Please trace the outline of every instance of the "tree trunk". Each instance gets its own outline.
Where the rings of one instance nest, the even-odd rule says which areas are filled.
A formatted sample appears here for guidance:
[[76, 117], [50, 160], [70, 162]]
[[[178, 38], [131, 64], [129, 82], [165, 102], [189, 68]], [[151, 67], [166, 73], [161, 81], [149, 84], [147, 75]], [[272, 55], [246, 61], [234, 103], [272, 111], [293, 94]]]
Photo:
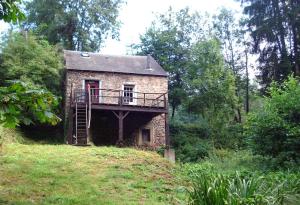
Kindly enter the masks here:
[[246, 101], [245, 110], [247, 114], [249, 111], [249, 79], [248, 64], [248, 54], [246, 50], [245, 52], [245, 56], [246, 60], [245, 58], [246, 62], [245, 64], [246, 72]]
[[172, 105], [172, 113], [171, 118], [173, 119], [174, 118], [176, 106], [174, 105]]

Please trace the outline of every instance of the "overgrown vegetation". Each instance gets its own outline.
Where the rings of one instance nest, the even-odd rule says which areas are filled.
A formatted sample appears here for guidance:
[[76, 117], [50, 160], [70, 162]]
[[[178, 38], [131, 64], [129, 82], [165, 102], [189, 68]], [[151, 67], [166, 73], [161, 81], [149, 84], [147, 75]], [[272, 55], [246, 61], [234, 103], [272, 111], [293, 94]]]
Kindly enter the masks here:
[[231, 204], [246, 205], [250, 204], [255, 205], [274, 204], [288, 204], [295, 205], [300, 202], [300, 188], [299, 171], [271, 171], [268, 166], [264, 166], [267, 160], [259, 155], [254, 155], [248, 151], [238, 151], [238, 152], [227, 150], [216, 150], [211, 152], [209, 157], [197, 164], [184, 164], [180, 171], [192, 182], [191, 186], [188, 190], [189, 194], [189, 204]]
[[295, 205], [299, 203], [299, 195], [300, 191], [299, 189], [300, 185], [299, 174], [274, 173], [265, 175], [244, 173], [237, 172], [233, 175], [215, 174], [205, 174], [200, 172], [200, 173], [194, 176], [195, 178], [193, 182], [193, 189], [190, 193], [190, 204], [197, 204], [210, 205], [214, 204], [223, 205], [227, 204], [236, 205], [282, 205], [284, 204]]
[[0, 87], [0, 124], [2, 124], [6, 127], [14, 127], [22, 125], [29, 125], [36, 122], [43, 123], [47, 123], [55, 125], [61, 120], [54, 114], [55, 110], [54, 109], [58, 104], [57, 98], [51, 93], [40, 88], [36, 88], [35, 86], [19, 81], [12, 81], [9, 86], [5, 87]]
[[271, 157], [275, 166], [285, 167], [290, 168], [293, 163], [300, 164], [300, 106], [299, 102], [300, 94], [300, 87], [298, 79], [291, 77], [281, 85], [273, 83], [269, 90], [269, 97], [265, 97], [265, 102], [262, 109], [252, 113], [249, 116], [246, 125], [246, 136], [249, 137], [249, 145], [255, 153]]

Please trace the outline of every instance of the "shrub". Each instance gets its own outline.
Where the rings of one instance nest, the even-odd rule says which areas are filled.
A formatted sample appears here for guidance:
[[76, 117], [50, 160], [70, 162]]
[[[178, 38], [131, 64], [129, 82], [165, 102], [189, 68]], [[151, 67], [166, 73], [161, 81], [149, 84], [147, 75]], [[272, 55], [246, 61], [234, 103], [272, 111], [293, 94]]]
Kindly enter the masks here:
[[273, 158], [277, 166], [284, 166], [288, 167], [291, 163], [300, 163], [300, 105], [299, 101], [300, 97], [300, 87], [298, 79], [289, 76], [289, 79], [280, 86], [274, 83], [271, 86], [269, 90], [269, 97], [265, 97], [265, 103], [262, 109], [249, 115], [245, 127], [247, 136], [249, 140], [249, 144], [255, 153]]
[[173, 144], [175, 151], [176, 149], [176, 158], [183, 162], [196, 162], [208, 156], [208, 154], [211, 148], [211, 144], [208, 139], [208, 130], [204, 127], [194, 124], [171, 124], [170, 127], [170, 131], [172, 138], [172, 146]]

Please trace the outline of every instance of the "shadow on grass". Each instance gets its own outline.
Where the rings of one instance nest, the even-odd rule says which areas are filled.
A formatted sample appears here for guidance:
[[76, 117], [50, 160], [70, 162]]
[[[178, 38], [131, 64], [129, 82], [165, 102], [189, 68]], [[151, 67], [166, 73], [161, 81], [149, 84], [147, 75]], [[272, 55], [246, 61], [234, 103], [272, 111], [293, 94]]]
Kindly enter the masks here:
[[63, 123], [61, 123], [55, 126], [48, 125], [44, 125], [38, 124], [40, 125], [21, 126], [20, 129], [25, 140], [20, 143], [25, 144], [53, 144], [51, 145], [58, 144], [65, 144], [64, 139], [64, 134]]

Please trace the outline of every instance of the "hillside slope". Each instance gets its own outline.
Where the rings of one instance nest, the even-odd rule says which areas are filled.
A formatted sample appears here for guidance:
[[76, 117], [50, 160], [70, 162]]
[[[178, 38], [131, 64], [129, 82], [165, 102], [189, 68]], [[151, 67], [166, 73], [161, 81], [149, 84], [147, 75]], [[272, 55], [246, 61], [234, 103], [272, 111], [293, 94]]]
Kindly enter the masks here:
[[77, 147], [65, 145], [33, 145], [7, 144], [3, 148], [0, 154], [0, 204], [79, 204], [81, 205], [88, 204], [181, 204], [185, 197], [179, 182], [174, 173], [174, 166], [157, 154], [152, 152], [139, 151], [134, 149], [127, 148], [101, 147]]

